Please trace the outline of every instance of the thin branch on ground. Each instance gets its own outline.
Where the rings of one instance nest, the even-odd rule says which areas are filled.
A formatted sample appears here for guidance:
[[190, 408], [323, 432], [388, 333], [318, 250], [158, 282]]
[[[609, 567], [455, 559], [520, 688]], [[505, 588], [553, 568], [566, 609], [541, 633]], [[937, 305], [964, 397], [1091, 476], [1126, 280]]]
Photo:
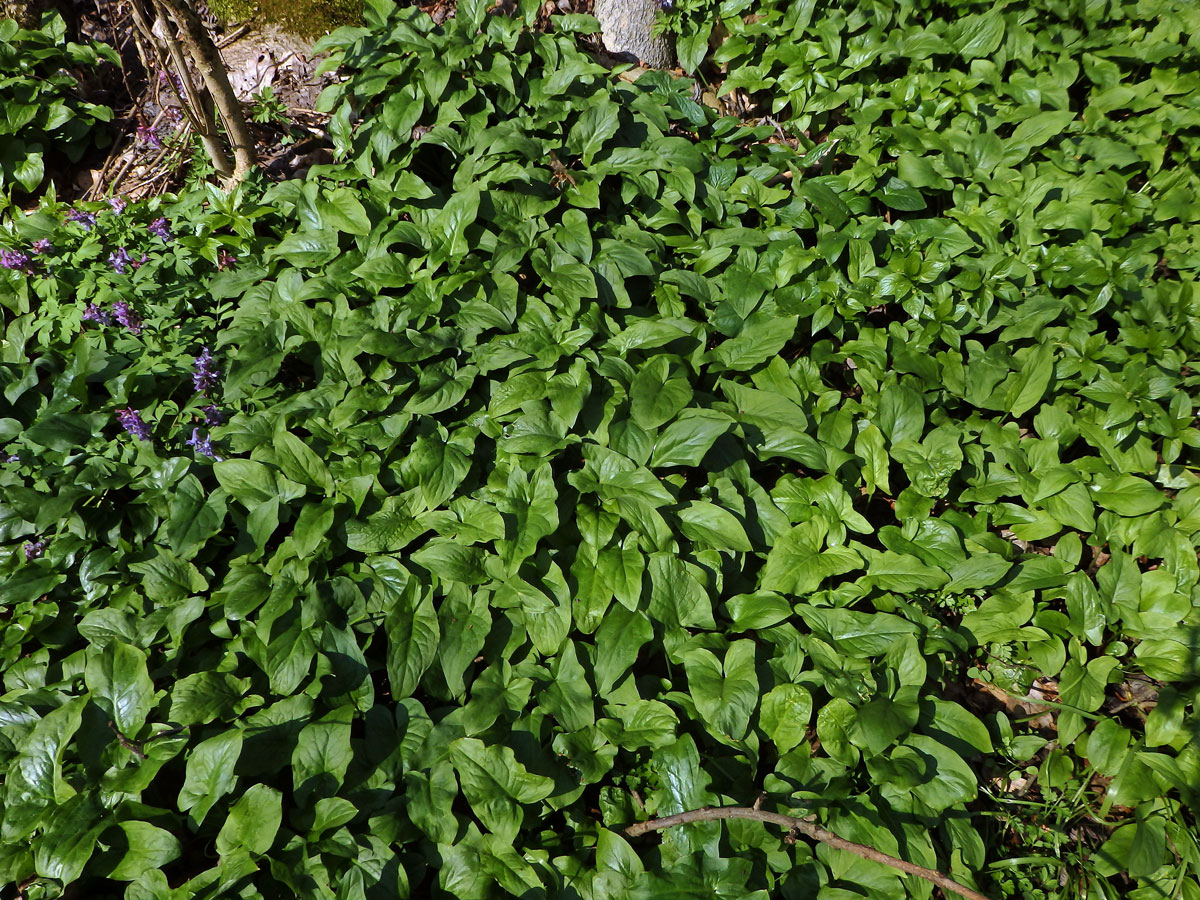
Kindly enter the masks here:
[[990, 900], [985, 896], [960, 884], [941, 872], [913, 864], [881, 852], [871, 847], [846, 840], [812, 822], [810, 818], [798, 818], [755, 808], [735, 807], [701, 808], [634, 824], [624, 830], [631, 836], [639, 836], [649, 832], [697, 822], [731, 819], [745, 819], [778, 825], [838, 850], [842, 850], [931, 882], [944, 890], [958, 894], [971, 900]]

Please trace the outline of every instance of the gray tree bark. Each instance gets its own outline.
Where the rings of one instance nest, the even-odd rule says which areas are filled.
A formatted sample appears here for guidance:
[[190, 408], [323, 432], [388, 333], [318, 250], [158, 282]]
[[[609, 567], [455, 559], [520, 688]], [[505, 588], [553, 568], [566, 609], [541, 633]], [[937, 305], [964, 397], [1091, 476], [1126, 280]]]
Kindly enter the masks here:
[[652, 30], [659, 7], [658, 0], [594, 0], [594, 14], [601, 26], [604, 45], [610, 54], [618, 58], [627, 58], [652, 68], [673, 68], [676, 63], [674, 40], [667, 34], [653, 35]]

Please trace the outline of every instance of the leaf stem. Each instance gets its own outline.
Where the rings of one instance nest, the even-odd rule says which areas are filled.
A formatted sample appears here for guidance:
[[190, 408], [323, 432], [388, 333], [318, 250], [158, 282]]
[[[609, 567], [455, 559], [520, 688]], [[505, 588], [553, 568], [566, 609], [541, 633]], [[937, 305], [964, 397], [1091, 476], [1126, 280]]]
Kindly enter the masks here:
[[747, 819], [781, 826], [838, 850], [842, 850], [929, 881], [943, 889], [973, 900], [989, 900], [985, 896], [956, 882], [943, 873], [907, 862], [883, 853], [871, 847], [846, 840], [810, 821], [812, 817], [799, 818], [754, 808], [736, 807], [711, 808], [705, 807], [634, 824], [624, 830], [631, 836], [639, 836], [649, 832], [697, 822], [730, 819]]

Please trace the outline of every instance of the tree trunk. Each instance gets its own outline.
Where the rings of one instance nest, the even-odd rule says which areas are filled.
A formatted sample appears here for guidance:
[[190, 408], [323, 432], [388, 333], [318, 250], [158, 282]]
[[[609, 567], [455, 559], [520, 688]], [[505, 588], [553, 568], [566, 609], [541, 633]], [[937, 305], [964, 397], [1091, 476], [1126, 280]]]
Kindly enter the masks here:
[[194, 62], [220, 116], [228, 136], [234, 160], [233, 183], [241, 181], [256, 164], [253, 140], [239, 102], [230, 84], [224, 63], [207, 30], [186, 0], [152, 0], [164, 9], [179, 28], [179, 38]]
[[659, 7], [658, 0], [594, 0], [594, 14], [601, 26], [603, 42], [609, 53], [615, 57], [641, 63], [646, 66], [656, 68], [673, 68], [676, 63], [674, 43], [670, 35], [652, 35], [652, 30]]

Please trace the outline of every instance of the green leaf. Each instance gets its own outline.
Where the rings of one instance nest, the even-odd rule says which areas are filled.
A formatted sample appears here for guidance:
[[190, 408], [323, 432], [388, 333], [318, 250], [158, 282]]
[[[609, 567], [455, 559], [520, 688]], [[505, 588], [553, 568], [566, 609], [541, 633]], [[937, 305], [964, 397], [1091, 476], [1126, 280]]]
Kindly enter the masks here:
[[1070, 110], [1048, 110], [1036, 114], [1019, 122], [1008, 140], [1010, 147], [1026, 150], [1041, 146], [1054, 137], [1062, 133], [1075, 118], [1075, 113]]
[[142, 587], [148, 597], [153, 601], [170, 606], [209, 587], [207, 582], [194, 564], [178, 557], [166, 548], [159, 547], [154, 550], [155, 556], [143, 562], [130, 563], [128, 569], [143, 576]]
[[1118, 667], [1119, 661], [1109, 655], [1090, 660], [1085, 666], [1073, 658], [1068, 660], [1060, 676], [1059, 683], [1059, 693], [1063, 703], [1081, 710], [1088, 712], [1098, 709], [1103, 701], [1111, 672]]
[[118, 823], [123, 839], [113, 842], [114, 849], [125, 848], [112, 869], [106, 873], [106, 877], [118, 881], [138, 881], [148, 870], [163, 868], [181, 855], [181, 846], [177, 838], [167, 830], [147, 822], [132, 820]]
[[903, 593], [911, 593], [938, 589], [949, 581], [949, 577], [941, 568], [926, 565], [913, 556], [886, 551], [873, 557], [868, 564], [867, 577], [874, 586]]
[[677, 377], [668, 377], [669, 363], [666, 358], [659, 356], [643, 367], [634, 378], [630, 388], [630, 410], [633, 420], [644, 429], [653, 429], [671, 420], [692, 399], [692, 389], [685, 379]]
[[1159, 508], [1165, 501], [1164, 495], [1149, 482], [1134, 475], [1121, 475], [1093, 484], [1091, 495], [1097, 504], [1122, 516], [1138, 516], [1145, 515]]
[[701, 548], [710, 548], [743, 552], [750, 552], [752, 546], [741, 523], [728, 511], [712, 503], [705, 501], [690, 501], [678, 512], [681, 532]]
[[39, 839], [33, 847], [34, 869], [39, 876], [60, 880], [68, 885], [79, 878], [92, 855], [98, 838], [109, 822], [110, 814], [99, 805], [94, 796], [75, 794], [53, 809]]
[[22, 742], [15, 757], [9, 764], [4, 784], [5, 794], [5, 816], [1, 835], [5, 841], [18, 841], [34, 831], [44, 811], [70, 790], [62, 775], [62, 758], [69, 741], [80, 727], [82, 711], [87, 701], [82, 696], [46, 713]]
[[986, 13], [965, 16], [957, 20], [951, 27], [947, 36], [951, 44], [966, 61], [989, 56], [999, 48], [1005, 32], [1005, 23], [1002, 12], [997, 8]]
[[726, 604], [735, 629], [742, 632], [767, 628], [786, 620], [792, 616], [791, 604], [779, 594], [766, 591], [761, 591], [749, 594], [740, 594], [730, 598]]
[[328, 264], [336, 258], [339, 252], [338, 232], [330, 227], [322, 230], [296, 232], [288, 235], [276, 245], [267, 249], [264, 258], [267, 262], [281, 257], [293, 266], [308, 268], [315, 268]]
[[410, 578], [402, 593], [395, 600], [385, 620], [385, 629], [388, 641], [387, 672], [393, 698], [400, 700], [413, 695], [422, 676], [435, 660], [440, 638], [440, 628], [430, 593], [422, 589], [415, 579]]
[[852, 213], [850, 208], [835, 189], [826, 182], [813, 179], [805, 179], [799, 183], [798, 188], [801, 195], [818, 210], [825, 219], [835, 228], [839, 228], [851, 218]]
[[757, 707], [760, 694], [754, 660], [755, 654], [755, 642], [745, 640], [734, 642], [728, 647], [723, 665], [711, 651], [704, 649], [693, 650], [684, 656], [689, 688], [698, 712], [713, 732], [737, 740], [745, 735], [751, 715]]
[[214, 464], [213, 471], [221, 485], [235, 498], [248, 508], [251, 509], [276, 497], [276, 485], [270, 469], [264, 464], [250, 460], [240, 459], [227, 459]]
[[710, 450], [717, 438], [728, 431], [733, 422], [727, 415], [709, 410], [687, 409], [682, 412], [676, 420], [660, 433], [655, 442], [650, 460], [650, 467], [699, 466], [705, 455]]
[[184, 725], [205, 725], [218, 717], [229, 713], [245, 691], [248, 681], [236, 678], [228, 673], [211, 671], [205, 671], [189, 675], [179, 680], [170, 691], [171, 703], [169, 717], [171, 721]]
[[581, 730], [595, 723], [593, 699], [594, 692], [578, 659], [574, 642], [568, 640], [562, 647], [552, 666], [550, 685], [542, 695], [539, 704], [556, 718], [563, 728], [570, 732]]
[[552, 779], [531, 773], [516, 759], [512, 750], [504, 746], [486, 744], [474, 738], [459, 738], [449, 746], [449, 757], [459, 777], [463, 793], [473, 812], [488, 829], [502, 840], [511, 841], [517, 833], [524, 818], [520, 804], [534, 803], [549, 797], [555, 787]]
[[857, 710], [851, 740], [864, 751], [872, 755], [878, 755], [898, 739], [912, 730], [917, 723], [919, 715], [915, 686], [902, 689], [895, 698], [883, 696], [872, 699]]
[[607, 613], [595, 634], [596, 657], [595, 674], [598, 695], [606, 696], [638, 659], [641, 648], [653, 638], [653, 627], [645, 614], [618, 606]]
[[[255, 856], [266, 854], [273, 844], [282, 820], [282, 796], [279, 791], [262, 784], [255, 784], [250, 787], [232, 807], [216, 838], [216, 849], [219, 856], [224, 857], [241, 849]], [[301, 742], [305, 739], [307, 728], [301, 732]]]
[[357, 235], [367, 235], [371, 230], [371, 223], [364, 207], [351, 190], [347, 188], [335, 188], [327, 194], [322, 195], [318, 201], [318, 209], [324, 222], [342, 232]]
[[803, 686], [792, 684], [782, 684], [775, 687], [763, 697], [759, 721], [764, 731], [773, 742], [781, 756], [802, 743], [805, 739], [811, 722], [813, 709], [811, 696]]
[[484, 553], [482, 549], [474, 547], [466, 547], [450, 539], [435, 539], [430, 541], [410, 556], [412, 560], [446, 583], [459, 583], [469, 585], [481, 584], [488, 579], [483, 567]]
[[277, 461], [284, 475], [293, 480], [330, 493], [333, 487], [333, 482], [327, 467], [320, 457], [302, 441], [290, 432], [277, 430], [273, 440]]
[[619, 126], [618, 115], [620, 108], [617, 104], [606, 100], [594, 100], [585, 110], [568, 134], [567, 144], [573, 154], [580, 156], [585, 165], [590, 165], [605, 142], [614, 136]]
[[1052, 380], [1054, 372], [1054, 351], [1052, 345], [1046, 343], [1038, 345], [1025, 355], [1021, 368], [1007, 391], [1005, 404], [1013, 417], [1020, 417], [1030, 410], [1041, 401]]
[[101, 650], [88, 652], [84, 672], [84, 680], [92, 697], [121, 733], [131, 740], [137, 737], [153, 704], [154, 686], [148, 674], [145, 652], [121, 641], [113, 641]]
[[236, 782], [235, 767], [242, 751], [243, 734], [240, 729], [232, 728], [214, 735], [199, 743], [187, 758], [183, 785], [178, 796], [178, 807], [181, 812], [187, 812], [198, 825], [202, 823], [215, 803], [232, 790]]
[[865, 613], [839, 608], [814, 607], [801, 604], [796, 607], [796, 611], [812, 628], [825, 635], [831, 644], [841, 652], [854, 657], [864, 658], [885, 654], [896, 640], [917, 633], [917, 627], [907, 620], [895, 615], [884, 613]]

